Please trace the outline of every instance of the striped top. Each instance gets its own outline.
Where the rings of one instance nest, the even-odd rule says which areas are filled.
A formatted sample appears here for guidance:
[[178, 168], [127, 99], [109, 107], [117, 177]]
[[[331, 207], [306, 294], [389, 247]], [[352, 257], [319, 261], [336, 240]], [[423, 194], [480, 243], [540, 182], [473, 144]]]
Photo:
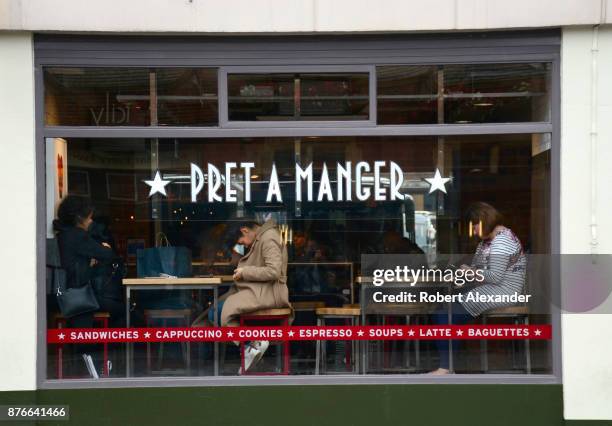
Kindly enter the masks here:
[[483, 269], [484, 282], [465, 294], [462, 304], [467, 311], [475, 317], [486, 311], [512, 305], [512, 303], [492, 302], [464, 301], [468, 293], [477, 293], [487, 296], [522, 294], [525, 281], [527, 259], [523, 252], [521, 243], [517, 236], [509, 229], [504, 227], [491, 239], [480, 242], [473, 258], [471, 267]]

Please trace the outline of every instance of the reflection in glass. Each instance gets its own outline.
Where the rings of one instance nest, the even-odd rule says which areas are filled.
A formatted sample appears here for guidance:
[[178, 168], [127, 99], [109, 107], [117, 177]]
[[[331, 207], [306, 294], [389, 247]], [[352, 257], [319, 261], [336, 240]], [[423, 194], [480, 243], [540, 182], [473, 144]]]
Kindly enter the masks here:
[[377, 67], [377, 84], [378, 124], [455, 124], [550, 121], [550, 63], [520, 63], [518, 64], [469, 64], [426, 66], [385, 66]]
[[367, 73], [346, 74], [336, 73], [302, 73], [298, 74], [228, 74], [228, 116], [230, 121], [273, 121], [296, 120], [367, 120], [369, 116], [369, 81]]
[[378, 108], [377, 115], [379, 124], [433, 124], [438, 122], [438, 97], [437, 93], [438, 87], [437, 79], [438, 74], [436, 66], [382, 66], [377, 68], [377, 92]]
[[203, 126], [216, 125], [218, 121], [217, 78], [217, 69], [195, 68], [161, 68], [157, 69], [137, 68], [90, 68], [48, 67], [44, 69], [45, 93], [45, 125], [83, 126], [152, 126], [161, 125], [182, 126], [186, 125]]
[[156, 69], [157, 96], [158, 102], [158, 125], [179, 126], [194, 125], [192, 126], [209, 126], [218, 124], [218, 104], [217, 93], [218, 89], [216, 69], [172, 68]]
[[535, 64], [449, 65], [444, 66], [445, 122], [450, 123], [469, 123], [550, 121], [549, 83], [550, 73], [550, 65], [545, 63], [533, 63]]
[[[360, 302], [361, 255], [383, 253], [418, 256], [423, 265], [444, 265], [440, 253], [454, 256], [453, 263], [468, 262], [461, 253], [474, 253], [474, 239], [470, 239], [463, 219], [467, 206], [476, 201], [486, 201], [500, 210], [528, 253], [550, 253], [550, 151], [542, 141], [547, 135], [519, 135], [428, 137], [339, 137], [195, 139], [67, 139], [67, 189], [73, 195], [88, 195], [96, 209], [96, 219], [107, 224], [118, 254], [126, 261], [128, 278], [137, 276], [136, 248], [153, 247], [160, 231], [164, 233], [173, 246], [184, 247], [191, 252], [193, 276], [227, 276], [232, 274], [231, 250], [235, 242], [227, 237], [228, 227], [235, 216], [273, 217], [281, 226], [289, 254], [288, 281], [291, 302], [310, 302], [335, 307]], [[303, 186], [302, 201], [297, 201], [295, 163], [303, 167], [312, 164], [312, 186], [316, 198], [326, 169], [334, 197], [337, 193], [338, 167], [350, 162], [353, 170], [357, 162], [385, 162], [380, 175], [383, 189], [389, 189], [391, 160], [401, 167], [403, 180], [399, 190], [404, 199], [376, 201], [373, 197], [361, 202], [355, 197], [355, 175], [351, 176], [352, 199], [307, 201], [307, 186]], [[431, 342], [373, 342], [368, 345], [368, 373], [424, 372], [436, 365], [435, 352]], [[198, 164], [205, 174], [208, 162], [223, 170], [226, 163], [252, 162], [250, 203], [245, 196], [245, 172], [239, 166], [230, 171], [230, 185], [236, 192], [237, 202], [209, 202], [206, 184], [195, 202], [191, 202], [190, 163]], [[212, 344], [192, 344], [189, 350], [167, 345], [162, 365], [162, 374], [212, 376]], [[417, 322], [421, 324], [430, 322], [427, 311], [408, 314], [391, 306], [385, 311], [364, 311], [369, 324]], [[314, 374], [314, 342], [292, 343], [292, 374]], [[457, 372], [480, 373], [480, 342], [468, 342], [461, 345], [455, 366]], [[192, 322], [212, 301], [211, 291], [193, 291], [181, 298], [181, 310]], [[524, 373], [523, 367], [513, 368], [506, 345], [494, 341], [490, 346], [489, 368]], [[550, 373], [550, 342], [532, 342], [532, 372]], [[327, 361], [338, 371], [347, 371], [347, 346], [340, 343], [329, 345]], [[147, 369], [146, 344], [135, 344], [134, 349], [134, 371], [137, 376], [155, 375]], [[166, 196], [149, 196], [149, 187], [144, 183], [158, 171], [169, 182]], [[432, 177], [437, 167], [450, 181], [445, 195], [438, 191], [430, 195], [426, 178]], [[238, 352], [228, 344], [220, 374], [235, 375], [239, 364]], [[283, 201], [265, 202], [273, 164], [277, 172]], [[132, 325], [144, 325], [144, 300], [136, 290]], [[294, 325], [312, 325], [317, 322], [313, 309], [298, 312]], [[49, 378], [56, 377], [58, 354], [50, 349], [48, 361]], [[49, 327], [54, 327], [53, 314], [58, 312], [52, 294], [48, 295]], [[374, 190], [373, 171], [362, 174], [362, 186]], [[77, 362], [68, 346], [63, 353], [65, 365]], [[266, 358], [261, 368], [274, 369], [275, 357]], [[164, 306], [173, 296], [160, 294], [156, 301]], [[185, 370], [185, 353], [192, 359], [190, 370]], [[126, 370], [117, 362], [115, 372], [119, 377]], [[537, 288], [548, 288], [548, 281], [538, 281]], [[220, 194], [228, 183], [224, 174]], [[532, 320], [548, 323], [548, 316]], [[111, 354], [122, 353], [119, 347], [113, 347]], [[159, 352], [158, 346], [151, 352], [154, 359]]]
[[150, 115], [150, 81], [149, 70], [144, 68], [83, 68], [49, 67], [44, 69], [45, 99], [45, 125], [103, 126], [147, 126], [151, 124]]

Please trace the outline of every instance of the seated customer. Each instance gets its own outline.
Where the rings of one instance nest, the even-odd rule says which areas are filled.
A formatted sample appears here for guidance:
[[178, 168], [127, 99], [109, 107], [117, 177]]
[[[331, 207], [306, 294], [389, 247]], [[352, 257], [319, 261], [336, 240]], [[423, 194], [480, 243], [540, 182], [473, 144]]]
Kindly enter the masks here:
[[[286, 248], [282, 243], [281, 236], [276, 224], [272, 219], [261, 225], [253, 220], [240, 219], [232, 232], [237, 244], [244, 247], [244, 253], [238, 263], [233, 275], [234, 283], [228, 292], [222, 296], [220, 306], [221, 317], [220, 322], [222, 326], [239, 326], [239, 315], [263, 309], [276, 308], [290, 308], [287, 284], [287, 253]], [[254, 341], [248, 343], [245, 352], [245, 371], [250, 368], [261, 359], [269, 345], [269, 341]]]
[[[512, 295], [516, 293], [522, 293], [525, 280], [527, 260], [518, 237], [508, 228], [502, 225], [502, 215], [492, 206], [483, 202], [478, 202], [468, 207], [467, 218], [473, 229], [473, 233], [481, 239], [474, 256], [471, 265], [462, 265], [461, 269], [483, 269], [484, 281], [464, 295], [474, 292], [486, 295]], [[456, 302], [452, 304], [452, 324], [456, 325], [466, 323], [487, 311], [511, 305], [506, 303], [466, 301], [461, 303]], [[440, 359], [439, 368], [429, 374], [440, 375], [449, 373], [449, 345], [447, 340], [438, 340], [436, 344]], [[439, 324], [448, 324], [448, 306], [442, 306], [436, 313], [434, 319]], [[453, 351], [458, 345], [458, 341], [453, 340]]]
[[[105, 242], [100, 243], [93, 238], [88, 231], [93, 223], [92, 217], [94, 209], [88, 201], [80, 197], [69, 195], [59, 205], [57, 213], [58, 219], [54, 221], [54, 228], [57, 234], [62, 268], [66, 271], [66, 284], [67, 288], [80, 287], [89, 283], [93, 286], [100, 309], [111, 314], [111, 326], [119, 326], [123, 319], [125, 306], [120, 298], [121, 292], [109, 287], [117, 285], [117, 281], [113, 279], [112, 270], [109, 266], [117, 257], [109, 244]], [[68, 318], [68, 326], [75, 328], [93, 328], [94, 311]], [[75, 345], [75, 351], [82, 356], [87, 365], [88, 352], [87, 345]], [[94, 282], [99, 282], [104, 286], [100, 289]]]

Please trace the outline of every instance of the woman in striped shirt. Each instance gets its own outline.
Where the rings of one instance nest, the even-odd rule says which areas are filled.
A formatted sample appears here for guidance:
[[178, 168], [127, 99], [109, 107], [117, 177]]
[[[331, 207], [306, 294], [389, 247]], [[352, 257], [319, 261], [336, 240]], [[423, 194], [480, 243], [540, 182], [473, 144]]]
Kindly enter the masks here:
[[[483, 283], [463, 295], [463, 302], [452, 303], [452, 324], [463, 324], [472, 320], [487, 311], [511, 305], [505, 302], [475, 301], [477, 298], [467, 298], [468, 294], [491, 296], [511, 296], [515, 294], [522, 294], [525, 280], [526, 268], [527, 261], [520, 240], [511, 230], [502, 224], [503, 220], [502, 215], [492, 206], [482, 201], [469, 206], [466, 216], [473, 234], [478, 236], [481, 240], [470, 265], [461, 265], [462, 269], [481, 269], [484, 277]], [[440, 375], [449, 373], [449, 344], [447, 340], [435, 341], [440, 357], [440, 367], [429, 374]], [[439, 324], [448, 324], [448, 306], [442, 306], [436, 313], [434, 317], [435, 322]], [[458, 346], [458, 341], [453, 341], [453, 350]]]

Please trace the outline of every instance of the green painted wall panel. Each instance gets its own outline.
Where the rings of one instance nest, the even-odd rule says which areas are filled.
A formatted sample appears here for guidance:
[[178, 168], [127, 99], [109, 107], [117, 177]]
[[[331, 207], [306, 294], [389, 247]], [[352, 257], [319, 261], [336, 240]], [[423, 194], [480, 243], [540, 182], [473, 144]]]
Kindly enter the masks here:
[[[564, 422], [562, 418], [562, 385], [375, 385], [371, 386], [265, 386], [243, 387], [89, 389], [41, 390], [34, 392], [0, 392], [0, 403], [69, 404], [71, 413], [71, 422], [41, 422], [42, 425], [165, 425], [266, 425], [270, 426], [327, 425], [442, 425], [446, 426], [469, 425], [494, 425], [583, 426], [582, 422]], [[607, 422], [588, 422], [583, 425], [612, 424]], [[18, 422], [23, 426], [29, 422]]]

